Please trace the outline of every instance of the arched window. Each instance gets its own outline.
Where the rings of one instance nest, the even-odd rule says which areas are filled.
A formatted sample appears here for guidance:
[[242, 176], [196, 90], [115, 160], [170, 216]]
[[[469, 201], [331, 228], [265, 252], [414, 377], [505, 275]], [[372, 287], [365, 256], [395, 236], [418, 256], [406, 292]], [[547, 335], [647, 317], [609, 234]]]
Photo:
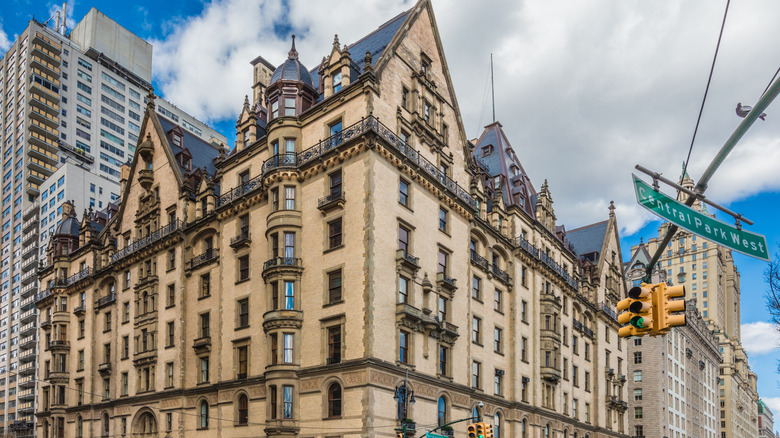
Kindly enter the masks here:
[[527, 438], [527, 419], [523, 419], [521, 423], [521, 437], [523, 438]]
[[438, 426], [442, 426], [446, 423], [447, 411], [447, 407], [445, 398], [443, 396], [438, 399]]
[[548, 424], [546, 424], [544, 428], [544, 438], [550, 438], [550, 425]]
[[44, 438], [48, 438], [49, 436], [49, 426], [48, 421], [44, 420], [43, 425], [43, 436]]
[[328, 395], [328, 418], [340, 417], [342, 414], [342, 391], [341, 387], [338, 383], [334, 383], [329, 386], [327, 393]]
[[248, 424], [248, 400], [247, 396], [242, 394], [238, 399], [238, 424], [243, 425]]
[[109, 435], [109, 418], [108, 413], [103, 413], [102, 418], [102, 433], [105, 438]]
[[77, 416], [76, 425], [76, 437], [78, 438], [82, 438], [83, 436], [83, 420], [81, 416], [79, 416], [81, 415]]
[[207, 429], [208, 427], [209, 416], [208, 407], [209, 409], [208, 404], [205, 400], [200, 403], [200, 429]]
[[497, 438], [501, 438], [502, 436], [502, 429], [503, 423], [502, 418], [500, 413], [496, 413], [494, 417], [494, 437]]
[[138, 426], [138, 431], [142, 434], [155, 434], [157, 431], [156, 421], [154, 416], [151, 412], [147, 412], [142, 414], [139, 420]]
[[481, 412], [478, 406], [475, 405], [472, 409], [472, 417], [476, 419], [479, 418], [481, 418]]

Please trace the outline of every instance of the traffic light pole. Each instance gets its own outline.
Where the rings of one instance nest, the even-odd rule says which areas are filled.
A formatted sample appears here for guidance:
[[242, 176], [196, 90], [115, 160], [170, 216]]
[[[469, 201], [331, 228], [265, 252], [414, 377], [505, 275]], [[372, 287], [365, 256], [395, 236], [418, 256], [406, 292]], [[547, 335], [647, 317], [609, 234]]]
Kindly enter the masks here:
[[448, 423], [447, 423], [436, 428], [421, 435], [417, 438], [424, 438], [427, 433], [433, 433], [444, 428], [445, 427], [455, 424], [467, 421], [480, 422], [481, 422], [483, 417], [480, 416], [476, 417], [470, 417], [458, 420]]
[[[714, 158], [699, 180], [694, 189], [695, 195], [689, 195], [684, 205], [692, 206], [696, 199], [702, 195], [706, 189], [709, 181], [731, 151], [742, 137], [780, 92], [780, 77], [766, 90], [753, 109], [747, 115], [732, 134]], [[646, 270], [644, 280], [645, 283], [651, 283], [651, 273], [666, 247], [671, 240], [679, 227], [675, 225], [671, 225], [666, 235], [658, 247]]]

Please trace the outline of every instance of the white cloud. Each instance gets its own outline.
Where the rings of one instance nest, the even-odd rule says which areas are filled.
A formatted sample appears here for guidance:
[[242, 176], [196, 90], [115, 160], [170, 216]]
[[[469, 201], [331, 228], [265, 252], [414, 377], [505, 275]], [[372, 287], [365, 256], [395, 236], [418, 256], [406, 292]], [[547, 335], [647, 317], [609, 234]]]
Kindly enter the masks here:
[[[74, 11], [76, 8], [77, 1], [73, 0], [68, 0], [67, 3], [65, 22], [68, 31], [72, 30], [77, 24], [74, 18]], [[49, 16], [54, 17], [57, 12], [62, 12], [62, 2], [57, 2], [49, 4]], [[53, 18], [51, 21], [51, 28], [55, 27], [55, 21]]]
[[780, 348], [780, 332], [776, 326], [768, 322], [760, 322], [741, 324], [742, 344], [749, 355], [759, 355], [769, 353]]
[[[577, 1], [553, 2], [542, 0], [452, 1], [436, 0], [434, 8], [468, 137], [473, 139], [490, 120], [490, 101], [483, 105], [490, 52], [494, 54], [497, 116], [536, 187], [548, 178], [559, 222], [571, 228], [605, 219], [610, 199], [615, 201], [622, 232], [631, 234], [653, 217], [636, 205], [630, 175], [638, 163], [676, 179], [689, 147], [716, 44], [725, 5], [708, 2]], [[383, 0], [316, 2], [301, 0], [216, 0], [207, 4], [200, 16], [174, 19], [165, 25], [169, 32], [163, 40], [153, 42], [155, 79], [165, 97], [200, 118], [213, 122], [236, 119], [245, 94], [250, 94], [252, 74], [249, 62], [258, 55], [280, 65], [289, 47], [289, 32], [274, 32], [275, 24], [300, 35], [295, 41], [303, 63], [312, 69], [328, 51], [335, 32], [343, 43], [351, 43], [413, 4], [409, 1]], [[756, 0], [731, 4], [715, 70], [688, 172], [696, 179], [741, 120], [735, 114], [736, 103], [755, 104], [778, 65], [780, 46], [761, 43], [777, 39], [774, 18], [780, 14], [780, 1]], [[707, 196], [723, 204], [763, 191], [780, 191], [780, 174], [775, 163], [780, 163], [780, 105], [769, 106], [767, 122], [758, 121], [712, 179]]]
[[775, 417], [779, 411], [780, 413], [780, 397], [761, 397], [761, 400], [763, 400], [765, 404], [769, 407]]
[[11, 46], [12, 45], [12, 41], [8, 38], [8, 36], [2, 28], [2, 22], [0, 19], [0, 56], [6, 52]]

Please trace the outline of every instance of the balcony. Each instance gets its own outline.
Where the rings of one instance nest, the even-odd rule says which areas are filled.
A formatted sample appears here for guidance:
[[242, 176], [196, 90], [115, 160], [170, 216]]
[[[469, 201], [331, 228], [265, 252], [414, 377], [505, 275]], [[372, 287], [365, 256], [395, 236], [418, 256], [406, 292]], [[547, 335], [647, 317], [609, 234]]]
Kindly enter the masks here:
[[[35, 362], [30, 362], [19, 366], [18, 371], [20, 375], [30, 376], [30, 380], [29, 385], [34, 387], [36, 383], [35, 378], [33, 375], [37, 372], [37, 368]], [[20, 384], [24, 383], [20, 378]]]
[[620, 411], [624, 411], [627, 409], [628, 405], [626, 401], [618, 399], [618, 397], [613, 395], [614, 396], [610, 396], [607, 400], [608, 405], [613, 408]]
[[561, 377], [561, 371], [556, 369], [552, 367], [541, 366], [540, 369], [541, 378], [548, 381], [553, 382], [558, 382]]
[[446, 343], [453, 344], [459, 336], [458, 330], [458, 326], [446, 321], [440, 321], [436, 315], [435, 317], [429, 309], [419, 309], [406, 303], [397, 303], [396, 310], [397, 320], [405, 327], [412, 328], [416, 331], [432, 336]]
[[31, 257], [23, 259], [21, 267], [23, 272], [27, 272], [37, 267], [39, 263], [39, 262], [36, 257]]
[[47, 47], [51, 50], [57, 52], [61, 52], [61, 44], [53, 40], [46, 35], [39, 32], [36, 32], [33, 38], [32, 42], [41, 44], [45, 47]]
[[63, 340], [52, 340], [48, 342], [47, 351], [62, 350], [68, 350], [70, 349], [70, 345], [69, 341]]
[[607, 303], [601, 302], [600, 304], [599, 302], [599, 307], [602, 312], [614, 321], [617, 322], [617, 318], [618, 318], [616, 311], [611, 308]]
[[420, 267], [419, 262], [419, 258], [415, 257], [401, 249], [396, 250], [396, 261], [399, 262], [401, 267], [407, 269], [413, 273], [416, 273]]
[[299, 310], [278, 309], [266, 312], [263, 316], [263, 328], [265, 333], [275, 329], [299, 329], [302, 325], [303, 312]]
[[[38, 277], [37, 276], [37, 269], [33, 269], [23, 274], [21, 278], [22, 285], [26, 285], [36, 281]], [[38, 247], [34, 243], [34, 245], [27, 246], [23, 252], [23, 257], [31, 256], [31, 252], [33, 256], [37, 254]]]
[[220, 196], [216, 204], [218, 208], [236, 201], [261, 186], [264, 178], [271, 172], [282, 168], [295, 169], [317, 162], [324, 156], [334, 153], [352, 143], [370, 132], [374, 133], [383, 140], [388, 150], [399, 156], [419, 174], [427, 178], [438, 186], [442, 187], [442, 191], [449, 194], [472, 210], [476, 210], [477, 202], [471, 196], [469, 191], [463, 188], [441, 171], [438, 166], [432, 163], [405, 142], [391, 129], [380, 123], [377, 118], [370, 116], [344, 128], [341, 132], [320, 141], [316, 144], [298, 153], [287, 153], [271, 157], [263, 163], [260, 175]]
[[36, 339], [35, 333], [30, 335], [26, 336], [21, 339], [19, 344], [22, 349], [25, 349], [35, 345]]
[[562, 279], [572, 288], [577, 292], [579, 289], [579, 285], [576, 279], [574, 278], [556, 262], [539, 249], [535, 247], [521, 236], [516, 238], [513, 243], [516, 248], [520, 249], [532, 257], [543, 262], [550, 270]]
[[471, 264], [480, 268], [485, 272], [489, 272], [489, 265], [488, 260], [483, 257], [473, 250], [470, 250], [470, 258]]
[[115, 294], [110, 294], [102, 297], [97, 300], [95, 305], [97, 310], [114, 303], [116, 299]]
[[90, 276], [92, 273], [91, 267], [87, 267], [66, 279], [65, 283], [69, 286], [78, 282]]
[[272, 273], [290, 271], [299, 272], [303, 269], [302, 265], [302, 261], [300, 258], [288, 257], [275, 257], [270, 259], [263, 264], [263, 270], [262, 274], [264, 277]]
[[449, 292], [450, 294], [454, 293], [457, 289], [457, 284], [456, 279], [450, 277], [442, 272], [438, 272], [436, 276], [436, 282], [438, 287]]
[[134, 354], [133, 358], [134, 366], [139, 367], [149, 364], [155, 363], [157, 360], [157, 349], [153, 348], [145, 351], [137, 352]]
[[111, 263], [115, 263], [149, 246], [162, 240], [168, 236], [182, 230], [182, 221], [177, 219], [176, 221], [166, 225], [156, 230], [145, 237], [138, 239], [131, 244], [115, 253], [111, 257]]
[[492, 273], [494, 277], [504, 284], [509, 287], [512, 285], [511, 278], [508, 273], [499, 268], [497, 265], [493, 264], [492, 267]]
[[36, 298], [34, 294], [22, 299], [21, 304], [20, 304], [23, 311], [27, 311], [26, 310], [35, 308], [35, 302]]
[[20, 318], [20, 319], [22, 323], [26, 323], [32, 321], [34, 321], [37, 315], [36, 309], [34, 307], [29, 309], [22, 311]]
[[244, 247], [248, 247], [251, 242], [251, 234], [248, 229], [242, 229], [240, 233], [236, 236], [231, 239], [230, 246], [235, 250]]
[[37, 353], [36, 349], [28, 349], [30, 350], [25, 350], [20, 353], [19, 357], [22, 362], [34, 361], [36, 357], [36, 353]]
[[138, 180], [139, 184], [146, 190], [149, 190], [154, 181], [153, 170], [145, 169], [139, 170]]
[[328, 211], [339, 208], [343, 208], [345, 203], [345, 195], [343, 191], [339, 190], [333, 192], [327, 196], [319, 199], [318, 202], [318, 208], [324, 216]]
[[[19, 386], [23, 388], [34, 388], [36, 385], [36, 380], [34, 375], [27, 375], [19, 378], [18, 381]], [[29, 367], [33, 365], [32, 363], [25, 365]]]
[[36, 294], [38, 290], [38, 287], [36, 283], [31, 283], [22, 287], [20, 293], [22, 297], [31, 297], [35, 298]]
[[211, 336], [204, 336], [199, 338], [198, 338], [193, 341], [193, 348], [197, 354], [205, 353], [211, 350]]
[[69, 379], [69, 373], [66, 371], [50, 371], [45, 379], [51, 383], [66, 383]]
[[193, 257], [188, 263], [187, 269], [191, 270], [196, 269], [196, 268], [210, 264], [218, 259], [219, 250], [216, 248], [208, 249], [203, 253]]
[[35, 202], [26, 208], [23, 212], [23, 219], [28, 219], [34, 216], [37, 216], [39, 209], [40, 206], [37, 200]]
[[27, 182], [25, 188], [26, 186], [26, 193], [31, 196], [36, 197], [40, 194], [40, 190], [39, 185]]
[[74, 308], [73, 313], [78, 316], [85, 314], [86, 308], [84, 304], [83, 304]]
[[98, 365], [98, 372], [102, 375], [107, 375], [111, 373], [112, 369], [112, 364], [109, 362], [105, 362]]
[[33, 230], [33, 231], [27, 233], [23, 235], [22, 240], [22, 245], [27, 246], [32, 242], [37, 240], [38, 236], [37, 230]]
[[20, 331], [20, 335], [24, 335], [30, 332], [34, 332], [35, 331], [37, 326], [35, 321], [22, 325]]

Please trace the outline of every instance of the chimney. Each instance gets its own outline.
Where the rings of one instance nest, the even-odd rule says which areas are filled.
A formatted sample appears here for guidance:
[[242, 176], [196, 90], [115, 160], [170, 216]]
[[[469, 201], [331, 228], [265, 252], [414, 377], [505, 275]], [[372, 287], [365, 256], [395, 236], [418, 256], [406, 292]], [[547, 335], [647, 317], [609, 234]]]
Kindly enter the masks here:
[[66, 34], [67, 26], [66, 21], [67, 23], [67, 2], [63, 2], [62, 11], [61, 29], [59, 31], [63, 36]]
[[121, 166], [120, 171], [121, 176], [120, 181], [120, 193], [123, 194], [125, 190], [125, 187], [130, 175], [130, 172], [131, 168], [129, 163], [126, 163]]
[[56, 15], [55, 13], [56, 19], [56, 26], [55, 28], [58, 33], [59, 33], [60, 27], [60, 11], [56, 11]]

